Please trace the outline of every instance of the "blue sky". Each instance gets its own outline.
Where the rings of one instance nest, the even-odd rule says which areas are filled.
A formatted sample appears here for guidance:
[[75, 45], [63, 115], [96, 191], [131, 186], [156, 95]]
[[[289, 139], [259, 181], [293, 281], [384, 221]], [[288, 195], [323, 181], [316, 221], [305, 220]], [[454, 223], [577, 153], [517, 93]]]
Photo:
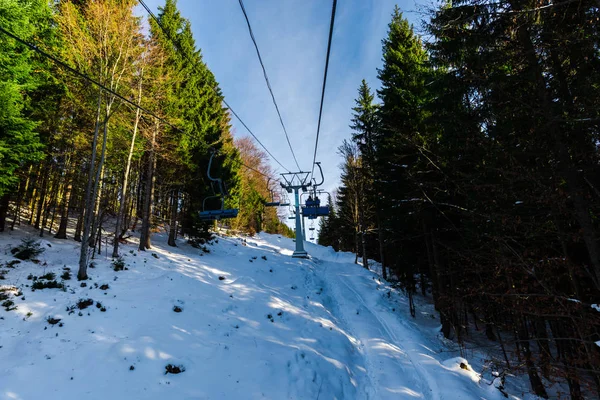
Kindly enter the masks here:
[[[243, 0], [245, 5], [270, 81], [299, 164], [303, 170], [310, 170], [313, 156], [331, 11], [332, 0]], [[190, 19], [197, 45], [201, 50], [205, 61], [216, 77], [227, 101], [265, 146], [287, 168], [292, 170], [296, 168], [269, 94], [238, 0], [178, 0], [178, 6], [184, 18]], [[324, 189], [331, 191], [339, 185], [339, 166], [341, 159], [337, 154], [337, 147], [352, 134], [349, 126], [358, 86], [364, 77], [374, 90], [379, 86], [376, 76], [381, 63], [381, 41], [386, 35], [388, 25], [395, 3], [404, 11], [416, 10], [415, 0], [338, 0], [336, 17], [317, 159], [322, 162], [325, 175]], [[241, 124], [233, 118], [234, 136], [249, 135]], [[146, 0], [146, 4], [155, 12], [165, 0]], [[405, 16], [418, 28], [420, 23], [418, 14], [405, 12]], [[283, 172], [274, 161], [270, 164]]]

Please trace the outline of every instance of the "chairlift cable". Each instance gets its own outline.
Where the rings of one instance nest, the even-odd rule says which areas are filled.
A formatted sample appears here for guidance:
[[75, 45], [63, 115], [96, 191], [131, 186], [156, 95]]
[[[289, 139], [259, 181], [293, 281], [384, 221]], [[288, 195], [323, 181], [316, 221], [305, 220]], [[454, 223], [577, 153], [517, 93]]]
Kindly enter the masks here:
[[312, 176], [313, 176], [317, 153], [322, 115], [324, 100], [327, 78], [329, 62], [331, 47], [335, 18], [336, 8], [337, 4], [337, 0], [333, 0], [332, 10], [327, 50], [325, 67], [320, 106], [316, 138], [313, 160], [311, 172], [311, 178], [309, 182], [312, 182]]
[[301, 170], [292, 147], [287, 130], [284, 123], [277, 103], [262, 59], [257, 42], [254, 35], [243, 1], [244, 0], [239, 0], [239, 3], [247, 24], [250, 36], [256, 50], [257, 55], [263, 72], [264, 78], [272, 99], [274, 105], [276, 110], [287, 141], [289, 147], [298, 170]]
[[[212, 89], [225, 105], [251, 135], [267, 153], [271, 158], [285, 170], [289, 172], [289, 170], [283, 166], [283, 164], [276, 159], [271, 152], [267, 149], [246, 124], [227, 102], [217, 89], [211, 85], [206, 85]], [[187, 55], [187, 53], [183, 52], [180, 45], [178, 41], [174, 40], [165, 29], [162, 24], [159, 20], [157, 16], [153, 13], [143, 0], [137, 0], [156, 23], [165, 35], [171, 42], [181, 54], [183, 54], [192, 65], [196, 65]]]

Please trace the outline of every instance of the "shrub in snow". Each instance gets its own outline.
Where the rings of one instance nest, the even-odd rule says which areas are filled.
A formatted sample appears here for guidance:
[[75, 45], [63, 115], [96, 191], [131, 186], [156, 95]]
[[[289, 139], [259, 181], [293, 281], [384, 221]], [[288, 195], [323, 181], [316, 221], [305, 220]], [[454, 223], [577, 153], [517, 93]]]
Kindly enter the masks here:
[[22, 262], [19, 260], [10, 260], [12, 261], [8, 261], [5, 263], [5, 267], [10, 268], [15, 268], [15, 264], [16, 265]]
[[4, 307], [6, 311], [10, 311], [18, 309], [16, 308], [18, 307], [14, 305], [16, 304], [11, 300], [6, 300], [2, 303], [2, 307]]
[[120, 256], [119, 257], [115, 259], [112, 263], [113, 269], [115, 271], [121, 271], [125, 269], [125, 263], [124, 259]]
[[64, 284], [56, 281], [57, 280], [45, 281], [41, 280], [37, 280], [31, 285], [32, 291], [46, 289], [54, 289], [52, 288], [64, 289]]
[[40, 242], [31, 237], [21, 239], [21, 244], [15, 248], [11, 249], [11, 254], [16, 258], [23, 260], [31, 260], [33, 259], [45, 251], [41, 246]]
[[50, 272], [50, 273], [45, 274], [39, 277], [39, 279], [52, 280], [54, 280], [56, 276], [55, 274]]
[[108, 284], [104, 284], [100, 286], [99, 289], [102, 290], [107, 290], [109, 289], [109, 285]]
[[58, 324], [61, 320], [60, 318], [49, 317], [45, 320], [51, 325], [55, 325]]
[[69, 280], [71, 279], [71, 275], [70, 271], [66, 271], [61, 275], [61, 279], [65, 280]]
[[165, 371], [165, 375], [170, 373], [173, 374], [177, 374], [181, 373], [185, 371], [185, 369], [182, 365], [178, 366], [173, 365], [171, 364], [167, 364], [165, 367], [166, 373]]
[[[67, 306], [66, 311], [70, 312], [68, 313], [70, 314], [74, 313], [74, 310], [77, 309], [82, 310], [94, 304], [94, 301], [90, 298], [86, 299], [79, 299], [77, 303], [76, 304], [71, 306]], [[83, 313], [79, 313], [80, 317]]]
[[178, 313], [182, 312], [182, 308], [178, 306], [174, 306], [173, 309], [174, 312]]

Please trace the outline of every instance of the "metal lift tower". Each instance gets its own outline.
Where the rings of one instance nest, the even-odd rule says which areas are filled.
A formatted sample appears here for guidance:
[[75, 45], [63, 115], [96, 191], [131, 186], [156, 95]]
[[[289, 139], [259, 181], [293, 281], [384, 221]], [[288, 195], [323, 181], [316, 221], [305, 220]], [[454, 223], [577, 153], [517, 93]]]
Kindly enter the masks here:
[[310, 172], [297, 172], [293, 173], [283, 173], [281, 174], [285, 183], [281, 183], [281, 186], [289, 193], [294, 193], [295, 197], [295, 239], [296, 248], [292, 256], [295, 258], [308, 258], [308, 254], [304, 248], [304, 241], [300, 218], [300, 207], [299, 190], [302, 189], [303, 193], [307, 191], [309, 186], [308, 179]]

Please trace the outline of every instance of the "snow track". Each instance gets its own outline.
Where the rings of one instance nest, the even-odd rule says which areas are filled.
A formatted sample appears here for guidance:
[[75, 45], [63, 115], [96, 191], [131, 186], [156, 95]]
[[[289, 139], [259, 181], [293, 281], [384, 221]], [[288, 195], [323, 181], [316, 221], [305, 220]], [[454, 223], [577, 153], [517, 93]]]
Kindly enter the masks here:
[[357, 268], [353, 265], [328, 263], [323, 271], [324, 279], [331, 290], [336, 303], [336, 310], [341, 313], [340, 317], [348, 328], [349, 332], [361, 343], [361, 349], [364, 356], [371, 387], [365, 393], [374, 392], [369, 398], [386, 399], [396, 399], [400, 396], [428, 399], [443, 399], [438, 393], [436, 382], [413, 362], [411, 356], [403, 347], [394, 332], [380, 315], [381, 311], [368, 304], [363, 297], [353, 286], [352, 279], [365, 279], [362, 275], [350, 276], [344, 270]]

